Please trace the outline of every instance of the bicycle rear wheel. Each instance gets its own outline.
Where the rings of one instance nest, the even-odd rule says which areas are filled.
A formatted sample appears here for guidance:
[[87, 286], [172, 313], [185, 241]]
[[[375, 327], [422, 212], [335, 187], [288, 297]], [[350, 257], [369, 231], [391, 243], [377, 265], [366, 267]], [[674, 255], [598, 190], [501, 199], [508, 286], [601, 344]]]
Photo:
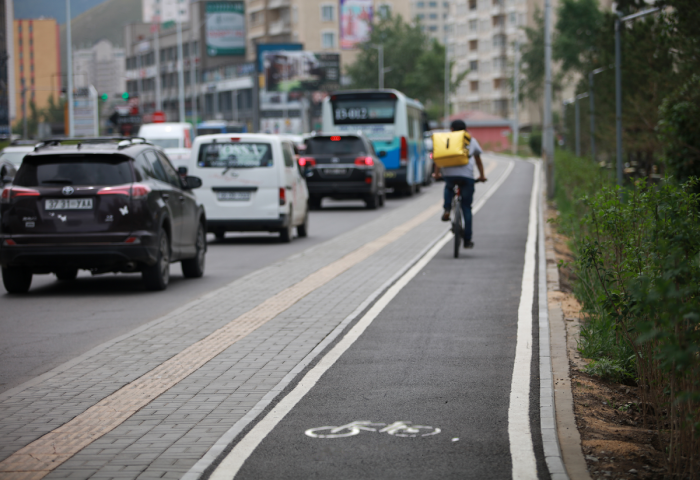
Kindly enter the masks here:
[[454, 237], [454, 258], [458, 258], [463, 234], [462, 221], [462, 214], [459, 208], [455, 208], [454, 212], [452, 226]]

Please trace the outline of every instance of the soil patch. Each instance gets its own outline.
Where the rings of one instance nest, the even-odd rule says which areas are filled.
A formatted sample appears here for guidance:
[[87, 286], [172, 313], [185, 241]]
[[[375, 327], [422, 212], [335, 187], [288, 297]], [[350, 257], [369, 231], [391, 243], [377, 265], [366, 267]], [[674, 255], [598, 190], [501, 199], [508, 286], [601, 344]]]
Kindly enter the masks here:
[[[606, 382], [597, 377], [586, 374], [583, 370], [588, 361], [581, 357], [576, 347], [580, 324], [585, 322], [580, 305], [572, 293], [572, 287], [575, 277], [570, 265], [574, 257], [568, 245], [568, 238], [557, 232], [556, 222], [551, 224], [551, 233], [550, 237], [559, 266], [560, 291], [548, 291], [549, 303], [555, 302], [561, 306], [567, 325], [567, 343], [576, 421], [582, 441], [582, 448], [591, 478], [595, 480], [622, 479], [666, 479], [663, 454], [659, 449], [658, 433], [653, 424], [654, 419], [648, 416], [644, 421], [637, 387]], [[557, 212], [550, 205], [546, 218], [556, 218]]]

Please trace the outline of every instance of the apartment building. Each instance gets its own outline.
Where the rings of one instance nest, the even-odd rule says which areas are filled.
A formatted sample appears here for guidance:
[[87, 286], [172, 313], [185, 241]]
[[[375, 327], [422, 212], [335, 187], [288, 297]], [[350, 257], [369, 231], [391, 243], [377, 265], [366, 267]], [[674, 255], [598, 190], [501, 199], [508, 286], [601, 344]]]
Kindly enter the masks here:
[[189, 6], [190, 0], [142, 0], [143, 22], [148, 23], [160, 21], [161, 22], [173, 21], [177, 20], [182, 21], [187, 21], [189, 17]]
[[446, 0], [411, 0], [411, 11], [410, 20], [417, 20], [426, 34], [444, 44], [446, 36], [449, 34], [449, 17], [451, 2]]
[[29, 106], [32, 101], [38, 110], [47, 107], [49, 95], [57, 100], [61, 93], [62, 82], [61, 75], [60, 44], [60, 34], [59, 27], [55, 19], [41, 18], [39, 19], [21, 19], [13, 21], [13, 42], [14, 52], [12, 56], [15, 86], [15, 102], [18, 112], [17, 119], [21, 119], [23, 110], [29, 115]]
[[73, 64], [74, 84], [75, 88], [86, 87], [93, 84], [99, 94], [107, 94], [111, 97], [116, 94], [121, 95], [125, 90], [126, 85], [125, 68], [125, 50], [114, 46], [107, 40], [101, 40], [90, 48], [73, 50]]

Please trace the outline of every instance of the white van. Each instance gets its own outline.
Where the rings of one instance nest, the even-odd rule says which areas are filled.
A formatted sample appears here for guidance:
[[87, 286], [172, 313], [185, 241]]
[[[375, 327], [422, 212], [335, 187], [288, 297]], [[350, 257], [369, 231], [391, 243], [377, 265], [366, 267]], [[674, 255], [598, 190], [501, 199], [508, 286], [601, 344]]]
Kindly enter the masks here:
[[181, 166], [187, 166], [191, 154], [192, 142], [194, 141], [193, 126], [188, 123], [167, 122], [163, 123], [157, 123], [145, 124], [140, 127], [138, 136], [142, 137], [152, 143], [161, 147], [169, 158], [172, 164], [177, 168]]
[[279, 232], [282, 243], [291, 241], [295, 227], [299, 237], [306, 237], [308, 232], [308, 189], [300, 168], [295, 159], [292, 143], [275, 135], [261, 134], [233, 134], [199, 135], [194, 142], [189, 169], [191, 174], [202, 179], [203, 185], [197, 192], [197, 196], [204, 204], [207, 215], [208, 231], [214, 233], [220, 241], [227, 231], [262, 231]]

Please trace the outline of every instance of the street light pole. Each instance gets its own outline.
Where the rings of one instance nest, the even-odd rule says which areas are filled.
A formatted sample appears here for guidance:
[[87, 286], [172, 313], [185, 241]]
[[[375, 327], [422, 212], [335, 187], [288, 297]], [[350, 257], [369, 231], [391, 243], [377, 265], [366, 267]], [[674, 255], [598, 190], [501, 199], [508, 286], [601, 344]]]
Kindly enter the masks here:
[[589, 97], [590, 119], [590, 143], [591, 157], [594, 162], [596, 161], [596, 154], [595, 131], [595, 113], [594, 90], [594, 71], [590, 71], [588, 76], [589, 84]]
[[197, 118], [198, 114], [197, 103], [198, 98], [197, 91], [197, 84], [196, 80], [197, 76], [196, 69], [196, 58], [194, 50], [194, 43], [192, 39], [194, 35], [193, 28], [191, 28], [190, 31], [189, 56], [190, 62], [190, 83], [192, 111], [192, 121], [195, 137], [197, 134]]
[[513, 148], [512, 146], [513, 155], [516, 155], [518, 151], [519, 123], [519, 64], [520, 60], [519, 56], [520, 52], [520, 47], [519, 40], [516, 39], [515, 43], [514, 60], [514, 76], [513, 80], [514, 88], [513, 104], [514, 112], [513, 137]]
[[551, 22], [551, 0], [545, 0], [545, 83], [544, 130], [543, 147], [546, 165], [546, 170], [547, 192], [548, 198], [553, 198], [555, 189], [554, 180], [554, 134], [552, 120], [552, 69]]
[[445, 70], [444, 75], [445, 79], [444, 86], [444, 128], [449, 128], [449, 87], [450, 79], [449, 56], [449, 49], [448, 36], [446, 33], [444, 38], [445, 52]]
[[66, 0], [66, 21], [67, 43], [67, 79], [68, 83], [67, 88], [68, 116], [68, 137], [74, 137], [74, 111], [73, 88], [72, 56], [72, 42], [71, 19], [71, 9], [70, 0]]
[[574, 100], [575, 120], [575, 155], [579, 158], [581, 154], [580, 141], [580, 117], [579, 98], [577, 95]]
[[160, 50], [159, 46], [160, 26], [160, 22], [158, 19], [158, 23], [152, 28], [155, 28], [154, 35], [154, 51], [156, 72], [155, 77], [155, 109], [158, 111], [162, 111], [162, 103], [160, 71]]
[[378, 85], [379, 89], [384, 89], [384, 60], [383, 55], [384, 51], [383, 48], [383, 44], [379, 44], [377, 48], [378, 48]]
[[178, 65], [178, 87], [179, 105], [179, 122], [185, 122], [185, 102], [184, 79], [184, 68], [182, 36], [182, 27], [181, 20], [179, 17], [176, 21], [177, 37]]

